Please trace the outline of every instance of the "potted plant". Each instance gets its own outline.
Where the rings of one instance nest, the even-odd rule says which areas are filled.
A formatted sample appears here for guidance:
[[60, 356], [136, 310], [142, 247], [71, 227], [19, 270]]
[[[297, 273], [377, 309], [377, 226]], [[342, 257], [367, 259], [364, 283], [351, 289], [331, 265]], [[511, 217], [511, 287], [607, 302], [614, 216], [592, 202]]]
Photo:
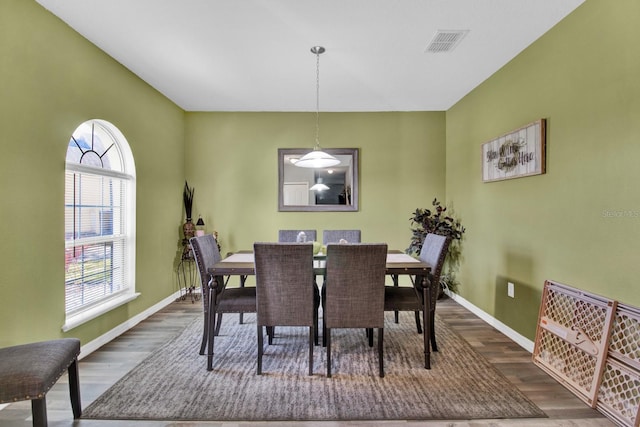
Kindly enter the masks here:
[[194, 193], [195, 189], [189, 187], [186, 180], [183, 192], [183, 200], [185, 211], [186, 217], [186, 221], [183, 226], [183, 230], [184, 236], [187, 241], [195, 235], [195, 226], [192, 222], [192, 212]]
[[461, 242], [466, 229], [462, 225], [460, 220], [455, 218], [450, 209], [447, 213], [447, 207], [443, 207], [436, 197], [432, 202], [433, 209], [418, 208], [410, 219], [411, 223], [412, 236], [409, 247], [406, 250], [406, 254], [415, 255], [419, 254], [426, 235], [430, 233], [446, 236], [451, 238], [444, 266], [444, 271], [441, 275], [440, 284], [442, 289], [446, 289], [455, 292], [458, 285], [455, 275], [458, 271], [461, 258]]

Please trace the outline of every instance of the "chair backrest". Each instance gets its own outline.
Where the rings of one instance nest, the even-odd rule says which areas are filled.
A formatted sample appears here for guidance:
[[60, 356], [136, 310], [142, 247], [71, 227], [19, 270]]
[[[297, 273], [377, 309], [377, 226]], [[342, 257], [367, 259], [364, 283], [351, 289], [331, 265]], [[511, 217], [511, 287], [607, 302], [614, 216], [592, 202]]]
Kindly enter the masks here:
[[211, 278], [211, 277], [207, 270], [222, 259], [215, 238], [211, 233], [203, 236], [192, 237], [189, 241], [191, 245], [200, 277], [203, 299], [202, 297], [205, 308], [208, 306], [208, 298], [205, 298], [209, 290], [208, 284]]
[[305, 233], [307, 242], [316, 241], [317, 232], [314, 230], [279, 230], [278, 242], [297, 242], [297, 238], [298, 234], [302, 231]]
[[361, 243], [361, 230], [351, 229], [353, 230], [323, 230], [323, 244], [326, 245], [333, 243], [339, 243], [341, 239], [345, 240], [349, 243]]
[[[430, 265], [431, 271], [428, 278], [432, 285], [432, 301], [435, 302], [439, 291], [439, 286], [440, 278], [450, 242], [452, 240], [448, 237], [430, 233], [426, 235], [419, 256], [421, 260]], [[416, 280], [421, 280], [421, 278], [417, 278]]]
[[307, 243], [267, 243], [255, 242], [254, 247], [256, 291], [257, 316], [259, 325], [270, 326], [314, 326], [314, 295], [313, 246]]
[[324, 317], [327, 328], [380, 328], [384, 326], [384, 302], [387, 244], [327, 244], [326, 272]]

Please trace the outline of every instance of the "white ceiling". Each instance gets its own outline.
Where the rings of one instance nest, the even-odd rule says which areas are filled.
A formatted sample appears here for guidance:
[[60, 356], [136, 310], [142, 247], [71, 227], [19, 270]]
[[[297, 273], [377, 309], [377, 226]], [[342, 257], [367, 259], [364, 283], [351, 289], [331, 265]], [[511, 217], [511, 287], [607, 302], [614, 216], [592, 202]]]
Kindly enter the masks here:
[[[441, 111], [449, 108], [580, 5], [583, 0], [214, 0], [36, 0], [42, 5], [145, 81], [187, 111], [316, 111], [316, 56], [309, 51], [312, 46], [323, 45], [327, 50], [320, 58], [320, 111]], [[469, 30], [468, 34], [451, 53], [424, 53], [437, 30]]]

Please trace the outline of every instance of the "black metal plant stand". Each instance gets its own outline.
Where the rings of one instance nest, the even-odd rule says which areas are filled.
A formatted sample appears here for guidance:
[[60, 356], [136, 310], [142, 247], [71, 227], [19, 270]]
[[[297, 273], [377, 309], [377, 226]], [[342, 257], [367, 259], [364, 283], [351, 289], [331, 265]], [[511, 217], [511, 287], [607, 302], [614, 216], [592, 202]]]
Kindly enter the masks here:
[[183, 249], [180, 261], [177, 268], [177, 277], [180, 294], [180, 300], [186, 300], [189, 296], [192, 303], [200, 299], [201, 293], [197, 291], [199, 284], [199, 280], [196, 262], [189, 244], [183, 241]]

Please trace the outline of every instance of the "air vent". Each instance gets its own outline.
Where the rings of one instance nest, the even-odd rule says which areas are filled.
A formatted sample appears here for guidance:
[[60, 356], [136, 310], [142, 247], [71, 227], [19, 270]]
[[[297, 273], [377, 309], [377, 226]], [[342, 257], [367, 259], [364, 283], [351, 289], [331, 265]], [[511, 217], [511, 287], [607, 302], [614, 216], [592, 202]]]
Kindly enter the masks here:
[[453, 50], [470, 30], [438, 30], [424, 52], [431, 53], [436, 53], [449, 52]]

